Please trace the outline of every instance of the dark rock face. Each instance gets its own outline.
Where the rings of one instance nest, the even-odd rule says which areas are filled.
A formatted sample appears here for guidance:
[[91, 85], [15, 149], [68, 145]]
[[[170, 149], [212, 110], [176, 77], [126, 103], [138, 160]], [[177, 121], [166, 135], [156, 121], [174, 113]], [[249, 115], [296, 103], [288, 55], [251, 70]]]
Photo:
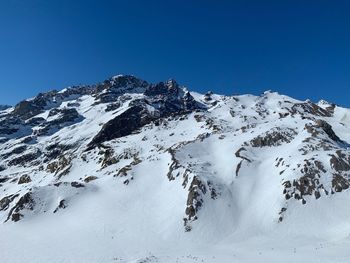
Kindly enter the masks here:
[[49, 113], [49, 117], [55, 116], [59, 116], [57, 118], [51, 121], [43, 123], [40, 127], [41, 128], [37, 131], [36, 135], [40, 136], [43, 135], [48, 135], [48, 133], [59, 130], [60, 129], [79, 122], [83, 120], [83, 117], [78, 113], [76, 109], [72, 108], [65, 108], [63, 109], [52, 109]]
[[207, 189], [204, 183], [196, 176], [194, 176], [191, 183], [187, 200], [187, 206], [185, 211], [186, 217], [184, 220], [185, 229], [186, 231], [190, 231], [191, 229], [191, 225], [190, 227], [189, 222], [197, 219], [197, 214], [200, 208], [202, 207], [203, 203], [202, 195], [206, 195]]
[[11, 218], [12, 221], [16, 222], [20, 220], [23, 216], [23, 214], [21, 214], [21, 211], [25, 209], [32, 210], [34, 209], [35, 203], [34, 199], [31, 192], [28, 192], [22, 196], [11, 210], [8, 215], [7, 221]]
[[55, 213], [60, 209], [65, 209], [67, 206], [66, 202], [63, 198], [62, 200], [60, 200], [59, 204], [55, 210], [52, 212]]
[[11, 113], [15, 116], [25, 120], [30, 118], [42, 112], [43, 106], [41, 102], [38, 106], [34, 101], [23, 101], [16, 105], [14, 111]]
[[55, 90], [45, 93], [41, 93], [37, 95], [33, 100], [23, 101], [16, 105], [14, 110], [11, 114], [15, 116], [25, 120], [30, 118], [40, 113], [44, 110], [51, 107], [56, 107], [66, 100], [76, 99], [83, 95], [92, 94], [95, 89], [91, 87], [87, 86], [83, 86], [79, 87], [74, 87], [67, 89], [63, 92], [58, 92]]
[[113, 111], [117, 109], [121, 106], [121, 103], [117, 102], [113, 103], [112, 103], [108, 105], [107, 106], [105, 110], [107, 112]]
[[[319, 150], [326, 151], [332, 151], [338, 149], [338, 145], [333, 142], [343, 143], [340, 139], [336, 141], [333, 139], [337, 139], [336, 135], [326, 128], [326, 131], [317, 124], [310, 123], [305, 125], [305, 129], [311, 136], [303, 140], [304, 146], [298, 150], [301, 151], [305, 155], [313, 151]], [[323, 138], [318, 135], [322, 134], [320, 135], [326, 135], [327, 138]], [[332, 138], [329, 137], [331, 136]]]
[[339, 174], [335, 174], [333, 177], [332, 184], [332, 188], [333, 188], [335, 192], [342, 192], [344, 190], [348, 189], [350, 185], [349, 179], [344, 178], [344, 177]]
[[183, 100], [184, 108], [186, 111], [190, 111], [201, 108], [204, 108], [199, 105], [198, 104], [195, 100], [190, 93], [191, 92], [185, 92], [184, 97], [183, 95]]
[[316, 199], [320, 198], [321, 196], [320, 192], [328, 193], [327, 191], [321, 183], [320, 185], [318, 174], [308, 173], [298, 179], [291, 181], [293, 182], [287, 181], [286, 180], [283, 184], [284, 188], [283, 194], [285, 195], [285, 199], [287, 200], [291, 198], [302, 201], [302, 205], [306, 203], [305, 197], [308, 196], [314, 195]]
[[123, 94], [128, 93], [143, 93], [149, 85], [147, 82], [130, 75], [123, 76], [117, 76], [105, 81], [97, 86], [95, 89], [95, 98], [98, 103], [104, 103], [115, 102], [117, 98]]
[[77, 118], [82, 118], [79, 114], [76, 109], [72, 108], [66, 108], [62, 109], [56, 109], [53, 113], [51, 110], [49, 114], [53, 114], [55, 115], [59, 114], [60, 116], [60, 117], [48, 123], [52, 126], [53, 125], [58, 125], [66, 123], [75, 122]]
[[165, 83], [161, 82], [155, 85], [152, 85], [148, 87], [144, 94], [148, 97], [148, 102], [152, 105], [157, 109], [164, 115], [177, 112], [178, 113], [182, 111], [191, 111], [191, 110], [203, 108], [204, 106], [199, 105], [194, 99], [189, 92], [184, 92], [175, 80], [170, 80]]
[[9, 152], [1, 155], [0, 156], [3, 159], [7, 159], [11, 157], [15, 157], [15, 156], [24, 152], [27, 150], [27, 146], [25, 145], [21, 145], [23, 146], [19, 146], [15, 148]]
[[186, 215], [188, 215], [189, 219], [193, 219], [195, 217], [196, 213], [202, 205], [203, 201], [199, 199], [201, 192], [204, 194], [206, 193], [206, 188], [204, 184], [200, 181], [198, 177], [195, 176], [192, 181], [189, 191], [187, 202]]
[[114, 156], [114, 152], [113, 149], [109, 148], [106, 149], [101, 151], [100, 150], [100, 155], [101, 154], [105, 155], [101, 158], [100, 159], [102, 167], [105, 168], [111, 165], [118, 163], [119, 160]]
[[285, 131], [279, 130], [266, 132], [264, 135], [260, 135], [250, 141], [250, 144], [254, 147], [278, 146], [283, 143], [287, 143], [291, 142], [296, 134], [297, 133], [293, 130], [289, 129]]
[[21, 145], [23, 146], [20, 146], [12, 150], [11, 154], [20, 154], [27, 150], [27, 146], [25, 145]]
[[99, 145], [104, 142], [107, 141], [129, 135], [138, 129], [151, 122], [153, 118], [147, 110], [142, 106], [138, 105], [130, 108], [121, 114], [105, 124], [103, 126], [101, 130], [93, 139], [89, 145], [89, 149]]
[[45, 156], [44, 162], [47, 162], [57, 158], [62, 155], [63, 155], [64, 152], [72, 149], [76, 146], [74, 145], [68, 145], [57, 143], [53, 143], [55, 144], [51, 144], [46, 147]]
[[9, 166], [15, 166], [19, 165], [24, 166], [24, 165], [36, 160], [37, 158], [41, 156], [41, 152], [39, 150], [35, 151], [37, 152], [25, 154], [15, 158], [11, 159], [8, 163]]
[[297, 114], [298, 113], [303, 115], [303, 114], [307, 113], [311, 114], [315, 116], [326, 117], [332, 117], [332, 114], [328, 111], [311, 102], [306, 102], [308, 103], [298, 103], [293, 105], [291, 109], [291, 113], [293, 114]]
[[23, 184], [30, 183], [32, 181], [30, 176], [26, 174], [24, 175], [22, 175], [19, 179], [18, 184]]
[[317, 120], [316, 122], [317, 126], [323, 129], [324, 131], [329, 137], [331, 139], [334, 141], [339, 142], [341, 142], [341, 140], [335, 133], [332, 128], [332, 126], [325, 121], [323, 120]]
[[0, 211], [4, 211], [8, 209], [10, 204], [14, 199], [18, 197], [18, 194], [14, 195], [7, 196], [5, 197], [0, 200]]
[[77, 182], [71, 182], [71, 186], [76, 188], [80, 188], [85, 187], [84, 184]]
[[26, 121], [26, 124], [30, 126], [34, 126], [39, 125], [45, 122], [45, 119], [41, 117], [34, 117]]
[[145, 92], [143, 93], [147, 96], [151, 97], [160, 96], [162, 97], [171, 95], [180, 96], [179, 91], [180, 93], [179, 86], [174, 80], [171, 80], [166, 83], [162, 82], [158, 83], [159, 84], [149, 86]]
[[350, 156], [347, 155], [342, 152], [343, 151], [338, 150], [336, 153], [336, 155], [332, 155], [330, 161], [332, 169], [333, 168], [338, 172], [346, 172], [350, 171]]
[[6, 182], [10, 180], [10, 177], [4, 176], [0, 176], [0, 188], [2, 185], [1, 184]]
[[20, 127], [25, 125], [23, 121], [18, 118], [10, 116], [7, 116], [6, 118], [0, 121], [0, 135], [10, 135], [16, 133], [20, 128]]
[[69, 172], [72, 165], [72, 160], [70, 156], [66, 155], [60, 155], [58, 159], [52, 162], [47, 165], [47, 171], [51, 173], [53, 173], [56, 175], [58, 179], [65, 175]]
[[180, 168], [180, 164], [178, 160], [177, 160], [175, 155], [176, 151], [174, 149], [170, 148], [166, 151], [171, 155], [171, 163], [169, 167], [169, 172], [168, 170], [167, 176], [169, 180], [170, 181], [175, 180], [175, 178], [179, 176], [179, 172], [177, 172], [174, 176], [173, 172], [179, 168]]
[[333, 177], [332, 180], [332, 185], [330, 188], [326, 188], [320, 181], [321, 176], [327, 172], [322, 162], [314, 159], [306, 160], [302, 169], [301, 170], [302, 176], [299, 178], [292, 181], [286, 181], [283, 183], [284, 189], [283, 193], [287, 200], [293, 198], [297, 200], [301, 200], [304, 205], [306, 203], [305, 196], [313, 196], [317, 199], [321, 197], [321, 193], [326, 194], [324, 195], [333, 194], [336, 192], [342, 192], [350, 187], [350, 179], [347, 173], [350, 169], [350, 157], [344, 154], [340, 151], [337, 151], [336, 155], [331, 155], [330, 163], [332, 168], [335, 171], [331, 173]]
[[99, 178], [95, 176], [87, 176], [84, 180], [85, 183], [88, 183], [97, 179]]

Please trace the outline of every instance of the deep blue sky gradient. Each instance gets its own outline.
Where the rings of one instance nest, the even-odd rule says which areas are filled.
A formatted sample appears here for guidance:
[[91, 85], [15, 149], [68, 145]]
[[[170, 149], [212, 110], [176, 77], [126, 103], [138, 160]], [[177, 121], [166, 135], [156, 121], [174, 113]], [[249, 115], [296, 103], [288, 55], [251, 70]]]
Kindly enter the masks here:
[[335, 0], [331, 1], [295, 0], [272, 1], [196, 0], [114, 0], [7, 0], [0, 3], [0, 104], [12, 104], [46, 90], [61, 89], [70, 85], [95, 83], [117, 74], [132, 74], [151, 82], [156, 82], [172, 78], [194, 90], [202, 92], [209, 90], [224, 94], [250, 93], [257, 94], [270, 89], [301, 99], [309, 98], [316, 101], [322, 98], [350, 107], [350, 1]]

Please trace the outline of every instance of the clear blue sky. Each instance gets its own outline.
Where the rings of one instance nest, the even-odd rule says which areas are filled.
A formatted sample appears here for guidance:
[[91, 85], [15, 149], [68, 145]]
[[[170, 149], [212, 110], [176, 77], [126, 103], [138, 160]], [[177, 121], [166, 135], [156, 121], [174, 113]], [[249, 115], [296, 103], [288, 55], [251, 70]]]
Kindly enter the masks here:
[[151, 82], [174, 78], [192, 90], [203, 91], [211, 90], [223, 94], [246, 93], [260, 94], [264, 90], [271, 89], [301, 99], [311, 98], [316, 101], [322, 98], [350, 107], [350, 1], [294, 0], [263, 1], [205, 0], [119, 0], [7, 0], [0, 3], [0, 104], [13, 104], [22, 99], [36, 95], [40, 91], [59, 89], [76, 84], [92, 84], [117, 74], [132, 74]]

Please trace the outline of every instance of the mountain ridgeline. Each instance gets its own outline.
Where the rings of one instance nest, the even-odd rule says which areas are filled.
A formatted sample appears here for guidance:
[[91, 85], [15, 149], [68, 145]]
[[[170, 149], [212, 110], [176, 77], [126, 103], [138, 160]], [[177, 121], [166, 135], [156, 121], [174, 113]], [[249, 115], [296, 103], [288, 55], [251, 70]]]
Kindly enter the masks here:
[[[96, 208], [98, 213], [106, 213], [110, 217], [125, 218], [149, 216], [151, 224], [159, 226], [166, 232], [192, 235], [198, 231], [217, 234], [221, 237], [257, 226], [263, 232], [287, 223], [299, 211], [306, 210], [309, 203], [315, 204], [336, 195], [348, 195], [347, 190], [350, 185], [350, 137], [349, 132], [350, 110], [325, 102], [300, 101], [274, 92], [266, 92], [259, 96], [248, 95], [222, 96], [209, 92], [205, 94], [190, 92], [173, 80], [152, 84], [132, 76], [118, 75], [94, 86], [80, 86], [39, 94], [34, 98], [23, 101], [14, 106], [0, 106], [0, 218], [1, 224], [19, 224], [23, 221], [55, 220], [55, 216], [67, 217], [85, 207], [83, 202], [111, 203], [113, 213], [108, 209]], [[130, 207], [113, 206], [115, 201], [128, 203]], [[137, 215], [132, 206], [148, 211]], [[109, 198], [114, 195], [118, 195], [113, 201]]]

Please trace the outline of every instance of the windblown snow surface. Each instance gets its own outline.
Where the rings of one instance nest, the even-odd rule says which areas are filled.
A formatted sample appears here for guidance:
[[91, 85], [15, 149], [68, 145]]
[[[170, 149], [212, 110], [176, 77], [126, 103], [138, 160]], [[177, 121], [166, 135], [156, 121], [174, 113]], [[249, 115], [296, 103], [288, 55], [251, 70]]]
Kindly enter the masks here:
[[[255, 262], [350, 262], [350, 195], [349, 189], [350, 167], [349, 132], [350, 110], [323, 101], [317, 104], [307, 101], [299, 101], [270, 91], [260, 95], [221, 96], [209, 93], [204, 95], [188, 91], [174, 82], [152, 85], [128, 76], [118, 76], [94, 87], [75, 87], [44, 95], [45, 102], [29, 106], [33, 99], [0, 112], [0, 262], [8, 263], [39, 262], [131, 262], [135, 263], [158, 262]], [[129, 127], [138, 115], [142, 116], [138, 127]], [[163, 93], [152, 94], [157, 85], [165, 88]], [[142, 112], [129, 112], [135, 105], [142, 105]], [[191, 98], [191, 108], [183, 104], [183, 97]], [[168, 114], [167, 109], [178, 106]], [[119, 134], [126, 127], [129, 132]], [[117, 119], [124, 114], [127, 119]]]

